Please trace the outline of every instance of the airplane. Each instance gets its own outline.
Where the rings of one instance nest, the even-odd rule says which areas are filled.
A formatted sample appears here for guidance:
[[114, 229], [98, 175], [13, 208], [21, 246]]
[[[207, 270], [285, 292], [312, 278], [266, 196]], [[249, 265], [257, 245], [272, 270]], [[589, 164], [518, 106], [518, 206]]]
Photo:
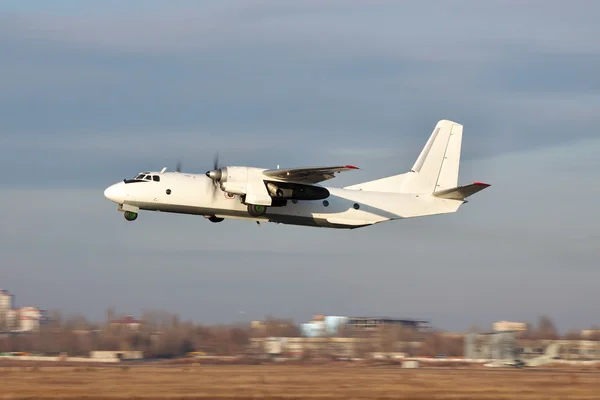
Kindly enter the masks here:
[[125, 179], [106, 188], [103, 195], [117, 205], [127, 221], [136, 221], [140, 210], [199, 215], [215, 223], [228, 219], [237, 219], [284, 224], [342, 229], [354, 229], [394, 220], [451, 213], [455, 213], [468, 197], [491, 185], [480, 182], [459, 186], [458, 181], [463, 125], [449, 120], [439, 120], [410, 171], [403, 173], [340, 188], [326, 187], [320, 183], [335, 177], [339, 173], [359, 169], [353, 165], [275, 169], [270, 169], [242, 166], [219, 166], [217, 154], [212, 169], [203, 174], [182, 173], [180, 163], [174, 172], [166, 172], [166, 167], [159, 172], [142, 172], [130, 179]]
[[484, 364], [484, 366], [489, 367], [513, 367], [517, 368], [530, 367], [534, 367], [552, 363], [555, 359], [560, 359], [559, 354], [559, 349], [560, 345], [556, 343], [552, 343], [546, 348], [545, 353], [540, 356], [527, 360], [516, 359], [512, 360], [496, 360], [489, 363]]

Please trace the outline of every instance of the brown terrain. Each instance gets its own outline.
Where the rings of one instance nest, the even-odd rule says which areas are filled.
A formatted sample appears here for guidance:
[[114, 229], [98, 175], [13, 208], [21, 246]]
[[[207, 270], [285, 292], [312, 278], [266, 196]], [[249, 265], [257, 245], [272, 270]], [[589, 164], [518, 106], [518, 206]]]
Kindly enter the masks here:
[[203, 365], [198, 363], [183, 365], [160, 364], [156, 365], [78, 366], [12, 364], [0, 364], [0, 399], [212, 399], [463, 399], [521, 399], [600, 399], [600, 375], [598, 370], [527, 369], [469, 368], [433, 368], [403, 369], [396, 365], [366, 365], [347, 363], [315, 365]]

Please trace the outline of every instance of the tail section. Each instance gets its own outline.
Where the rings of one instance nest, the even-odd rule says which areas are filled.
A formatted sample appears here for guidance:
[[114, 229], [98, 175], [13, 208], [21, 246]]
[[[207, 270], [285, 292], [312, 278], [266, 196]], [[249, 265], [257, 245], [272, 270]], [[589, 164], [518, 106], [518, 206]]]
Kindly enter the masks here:
[[440, 120], [436, 125], [432, 133], [413, 166], [410, 172], [346, 187], [348, 189], [402, 193], [432, 194], [438, 192], [440, 198], [448, 195], [441, 192], [458, 189], [458, 179], [463, 130], [463, 125], [449, 120]]

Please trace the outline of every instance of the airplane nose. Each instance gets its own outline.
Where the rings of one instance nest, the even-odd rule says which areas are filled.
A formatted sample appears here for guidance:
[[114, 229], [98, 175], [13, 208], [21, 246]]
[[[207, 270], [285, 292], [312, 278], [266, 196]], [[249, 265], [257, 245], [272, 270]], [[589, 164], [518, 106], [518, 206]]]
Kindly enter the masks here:
[[124, 191], [122, 185], [118, 183], [108, 187], [104, 192], [104, 196], [108, 199], [118, 204], [122, 204], [124, 200]]

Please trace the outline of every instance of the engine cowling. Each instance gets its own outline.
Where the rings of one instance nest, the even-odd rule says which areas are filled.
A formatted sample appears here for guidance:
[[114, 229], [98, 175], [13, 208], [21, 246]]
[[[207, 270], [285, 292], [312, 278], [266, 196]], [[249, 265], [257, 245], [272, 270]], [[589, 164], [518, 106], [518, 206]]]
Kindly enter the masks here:
[[257, 168], [239, 166], [229, 166], [220, 169], [217, 177], [220, 184], [221, 190], [228, 193], [241, 195], [245, 199], [245, 203], [249, 204], [269, 206], [272, 205], [272, 199], [267, 190], [262, 177], [262, 173], [263, 169]]
[[242, 167], [231, 166], [227, 167], [221, 168], [221, 176], [219, 181], [221, 190], [229, 193], [241, 195], [245, 195], [247, 193], [248, 185], [248, 167]]

